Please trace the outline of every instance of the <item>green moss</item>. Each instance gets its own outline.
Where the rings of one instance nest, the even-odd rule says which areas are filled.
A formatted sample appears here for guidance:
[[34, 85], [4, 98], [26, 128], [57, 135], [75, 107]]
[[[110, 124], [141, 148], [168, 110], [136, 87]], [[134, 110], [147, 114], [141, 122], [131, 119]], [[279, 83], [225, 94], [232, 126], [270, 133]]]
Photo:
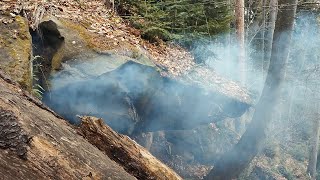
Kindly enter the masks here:
[[17, 59], [20, 64], [20, 68], [22, 75], [20, 82], [21, 85], [26, 87], [24, 88], [31, 92], [32, 86], [31, 67], [32, 45], [32, 41], [31, 36], [29, 32], [29, 28], [28, 24], [26, 20], [20, 16], [16, 16], [15, 20], [19, 25], [19, 30], [18, 37], [16, 43], [17, 51], [19, 52], [15, 53], [20, 57], [17, 57]]
[[13, 22], [7, 25], [1, 24], [0, 27], [0, 46], [2, 49], [0, 56], [1, 61], [0, 62], [2, 69], [6, 72], [25, 89], [30, 91], [32, 87], [31, 69], [30, 64], [31, 64], [30, 59], [32, 55], [32, 43], [31, 36], [29, 32], [29, 27], [27, 22], [24, 18], [20, 16], [16, 16]]
[[[116, 45], [114, 39], [102, 38], [98, 35], [90, 32], [85, 28], [90, 26], [89, 25], [86, 20], [80, 23], [81, 24], [76, 24], [67, 20], [59, 19], [59, 20], [64, 27], [73, 31], [80, 36], [80, 40], [78, 41], [82, 41], [89, 51], [91, 50], [95, 52], [109, 52], [112, 54], [116, 54], [126, 56], [136, 60], [138, 62], [146, 65], [155, 66], [153, 62], [145, 55], [145, 53], [135, 46], [125, 41], [118, 41]], [[63, 55], [70, 53], [64, 51], [68, 51], [67, 48], [64, 48], [62, 53], [65, 54]], [[68, 42], [69, 43], [67, 38], [65, 43], [67, 47], [68, 45], [69, 47]], [[58, 61], [59, 60], [54, 60], [53, 63]], [[58, 67], [55, 65], [53, 65], [53, 67]], [[59, 56], [53, 58], [55, 58], [55, 59]], [[60, 63], [56, 63], [54, 64], [58, 64]]]
[[[90, 49], [94, 49], [98, 48], [97, 43], [98, 42], [94, 42], [93, 38], [94, 34], [89, 33], [85, 27], [86, 23], [76, 24], [70, 21], [65, 20], [61, 19], [60, 18], [61, 23], [67, 28], [76, 32], [77, 32], [82, 39], [88, 46]], [[85, 24], [84, 25], [80, 25], [83, 24]]]
[[20, 31], [18, 35], [19, 36], [21, 40], [25, 40], [29, 41], [31, 38], [31, 36], [29, 32], [29, 27], [28, 23], [25, 18], [24, 18], [20, 16], [16, 16], [15, 19], [15, 20], [19, 26], [20, 27], [19, 29]]
[[50, 70], [54, 71], [57, 70], [61, 67], [61, 63], [64, 55], [63, 48], [60, 48], [54, 55], [51, 62], [52, 69]]

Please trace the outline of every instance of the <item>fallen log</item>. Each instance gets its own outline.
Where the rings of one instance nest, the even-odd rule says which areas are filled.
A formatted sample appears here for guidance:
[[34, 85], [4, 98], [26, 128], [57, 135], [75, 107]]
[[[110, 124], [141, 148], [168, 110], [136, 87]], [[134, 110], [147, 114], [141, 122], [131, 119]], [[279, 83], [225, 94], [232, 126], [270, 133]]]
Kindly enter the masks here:
[[0, 179], [12, 180], [27, 179], [84, 179], [103, 179], [134, 180], [136, 178], [128, 173], [120, 166], [105, 155], [104, 153], [81, 137], [73, 127], [39, 101], [35, 99], [15, 83], [8, 77], [0, 71]]
[[168, 167], [157, 159], [152, 155], [144, 148], [131, 139], [127, 136], [117, 133], [104, 123], [104, 121], [100, 118], [85, 116], [79, 117], [82, 121], [79, 129], [79, 133], [83, 136], [92, 144], [102, 151], [111, 159], [123, 166], [126, 171], [134, 176], [138, 179], [145, 179], [143, 180], [151, 179], [168, 180], [183, 179]]

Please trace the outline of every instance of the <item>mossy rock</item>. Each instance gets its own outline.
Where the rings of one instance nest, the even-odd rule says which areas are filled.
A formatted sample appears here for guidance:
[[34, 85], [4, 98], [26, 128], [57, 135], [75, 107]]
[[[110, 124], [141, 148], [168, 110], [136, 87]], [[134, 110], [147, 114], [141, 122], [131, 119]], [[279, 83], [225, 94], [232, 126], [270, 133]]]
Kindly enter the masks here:
[[53, 56], [52, 59], [52, 71], [59, 70], [61, 65], [62, 64], [60, 63], [73, 58], [81, 56], [82, 57], [90, 57], [95, 54], [94, 49], [94, 48], [90, 43], [90, 36], [87, 32], [85, 28], [80, 24], [76, 24], [72, 22], [69, 20], [62, 19], [58, 19], [52, 16], [48, 16], [43, 19], [42, 22], [43, 23], [47, 22], [52, 21], [55, 23], [57, 30], [61, 35], [64, 39], [64, 41], [60, 48], [57, 51]]
[[32, 87], [32, 75], [31, 71], [32, 67], [31, 65], [32, 53], [32, 40], [31, 36], [29, 32], [29, 28], [28, 23], [26, 19], [20, 16], [10, 17], [12, 16], [4, 16], [1, 18], [10, 19], [9, 23], [4, 23], [0, 22], [0, 69], [7, 73], [13, 79], [19, 83], [24, 89], [31, 91]]
[[85, 22], [81, 22], [78, 24], [66, 19], [58, 19], [54, 17], [50, 16], [51, 17], [45, 17], [42, 21], [52, 21], [56, 23], [58, 30], [64, 38], [64, 43], [61, 47], [55, 54], [52, 59], [52, 70], [53, 72], [60, 69], [61, 63], [72, 59], [89, 59], [87, 60], [94, 59], [97, 55], [106, 54], [113, 55], [126, 56], [130, 59], [136, 59], [136, 61], [147, 65], [154, 66], [152, 61], [141, 48], [134, 46], [127, 42], [123, 41], [119, 41], [120, 44], [115, 45], [113, 40], [111, 40], [105, 37], [101, 38], [100, 36], [95, 33], [88, 31], [89, 25]]

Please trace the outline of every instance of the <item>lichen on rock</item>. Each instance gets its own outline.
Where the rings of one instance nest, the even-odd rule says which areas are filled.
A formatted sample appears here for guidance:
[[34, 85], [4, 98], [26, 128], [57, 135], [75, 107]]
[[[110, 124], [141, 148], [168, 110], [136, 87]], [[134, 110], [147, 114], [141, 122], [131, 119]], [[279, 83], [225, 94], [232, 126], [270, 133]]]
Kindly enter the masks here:
[[27, 20], [21, 16], [17, 16], [13, 17], [4, 15], [0, 15], [0, 68], [2, 70], [9, 74], [15, 81], [19, 82], [22, 87], [28, 90], [32, 90], [31, 58], [32, 60], [32, 41], [31, 36], [29, 32], [29, 26]]

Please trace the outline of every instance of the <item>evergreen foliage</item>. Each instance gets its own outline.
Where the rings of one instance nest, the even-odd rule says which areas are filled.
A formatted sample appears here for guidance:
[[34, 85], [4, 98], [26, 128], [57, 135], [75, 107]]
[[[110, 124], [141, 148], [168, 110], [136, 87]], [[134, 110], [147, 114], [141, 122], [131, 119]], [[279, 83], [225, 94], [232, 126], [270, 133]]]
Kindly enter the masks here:
[[119, 0], [116, 2], [118, 11], [121, 15], [131, 20], [133, 26], [142, 30], [143, 38], [153, 41], [157, 38], [161, 39], [165, 41], [171, 40], [175, 40], [188, 45], [195, 39], [213, 37], [218, 34], [224, 33], [229, 31], [230, 25], [232, 18], [231, 9], [225, 0], [215, 0], [211, 1], [205, 0]]

